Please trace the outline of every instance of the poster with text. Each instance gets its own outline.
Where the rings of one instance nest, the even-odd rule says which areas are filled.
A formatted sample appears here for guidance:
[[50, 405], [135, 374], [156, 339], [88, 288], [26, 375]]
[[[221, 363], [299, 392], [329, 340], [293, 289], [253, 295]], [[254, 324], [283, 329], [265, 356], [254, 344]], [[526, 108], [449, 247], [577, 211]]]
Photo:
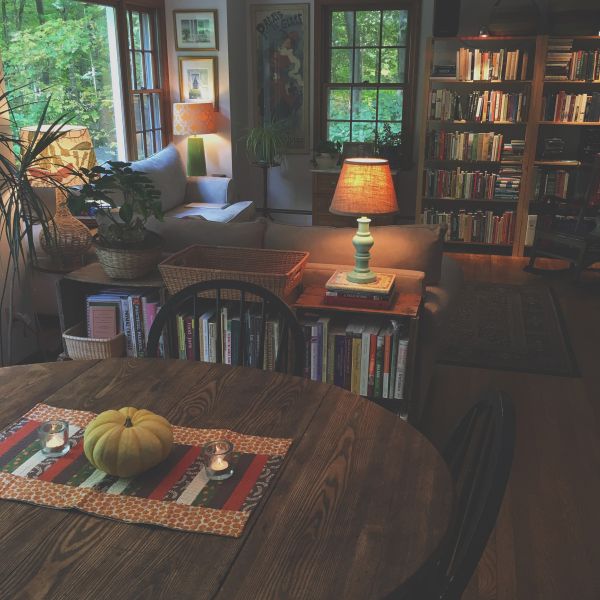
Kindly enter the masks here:
[[308, 4], [286, 4], [284, 5], [251, 5], [251, 22], [253, 46], [253, 89], [254, 125], [282, 122], [289, 135], [288, 153], [305, 153], [309, 151], [309, 32], [310, 28]]

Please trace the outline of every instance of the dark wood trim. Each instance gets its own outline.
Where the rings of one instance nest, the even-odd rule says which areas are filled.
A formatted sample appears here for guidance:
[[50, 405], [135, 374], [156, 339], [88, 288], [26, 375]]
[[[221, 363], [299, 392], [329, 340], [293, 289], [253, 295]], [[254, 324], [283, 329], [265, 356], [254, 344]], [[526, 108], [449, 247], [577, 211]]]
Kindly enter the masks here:
[[403, 130], [405, 135], [403, 161], [405, 166], [409, 167], [412, 163], [415, 111], [417, 88], [418, 45], [420, 36], [421, 0], [381, 0], [371, 3], [365, 0], [315, 0], [314, 15], [314, 62], [315, 66], [314, 85], [314, 105], [313, 144], [326, 137], [326, 109], [323, 101], [322, 92], [326, 84], [328, 63], [325, 59], [329, 35], [328, 27], [329, 19], [329, 13], [333, 10], [357, 10], [363, 8], [367, 10], [380, 10], [401, 9], [408, 10], [409, 16], [408, 22], [407, 67], [405, 73], [405, 82], [399, 86], [405, 89], [403, 111]]

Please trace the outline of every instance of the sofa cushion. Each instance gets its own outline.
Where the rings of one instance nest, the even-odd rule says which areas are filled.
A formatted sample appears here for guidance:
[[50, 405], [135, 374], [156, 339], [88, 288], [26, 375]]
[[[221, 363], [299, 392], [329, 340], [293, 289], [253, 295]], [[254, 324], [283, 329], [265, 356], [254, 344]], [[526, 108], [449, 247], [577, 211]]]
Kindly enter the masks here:
[[147, 228], [158, 233], [165, 239], [165, 252], [175, 252], [193, 244], [215, 245], [241, 247], [256, 248], [262, 247], [265, 225], [263, 220], [224, 223], [195, 219], [182, 219], [167, 216], [162, 223], [152, 219]]
[[140, 160], [132, 163], [132, 169], [136, 171], [142, 171], [151, 179], [156, 187], [161, 193], [160, 199], [162, 207], [165, 212], [183, 203], [186, 191], [187, 178], [184, 166], [177, 150], [173, 144], [169, 144], [166, 148], [146, 159]]
[[[425, 272], [425, 285], [435, 284], [440, 281], [443, 246], [442, 240], [445, 229], [439, 225], [391, 225], [371, 228], [375, 243], [371, 251], [371, 267], [385, 267], [421, 271]], [[303, 250], [310, 252], [310, 262], [326, 263], [354, 264], [354, 248], [352, 244], [355, 229], [318, 226], [295, 226], [268, 222], [265, 236], [265, 247], [276, 249]]]

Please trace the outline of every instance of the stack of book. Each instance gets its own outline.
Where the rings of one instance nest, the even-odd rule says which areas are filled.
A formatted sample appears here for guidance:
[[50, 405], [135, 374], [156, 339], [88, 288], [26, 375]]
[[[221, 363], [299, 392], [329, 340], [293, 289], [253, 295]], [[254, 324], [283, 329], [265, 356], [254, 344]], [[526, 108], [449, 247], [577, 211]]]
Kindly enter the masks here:
[[586, 94], [569, 94], [564, 91], [560, 91], [543, 98], [542, 107], [543, 120], [558, 122], [600, 122], [600, 93]]
[[369, 283], [355, 283], [347, 280], [347, 271], [336, 271], [330, 278], [326, 284], [324, 303], [329, 305], [361, 308], [384, 309], [390, 309], [394, 299], [394, 293], [395, 275], [386, 273], [377, 273], [375, 282]]
[[432, 198], [475, 199], [493, 199], [496, 182], [498, 175], [494, 173], [478, 171], [472, 172], [457, 168], [453, 170], [433, 169], [426, 169], [424, 186], [425, 196]]
[[402, 400], [404, 395], [408, 342], [408, 336], [403, 324], [396, 320], [387, 320], [369, 317], [344, 320], [309, 315], [301, 323], [305, 331], [306, 349], [306, 356], [304, 373], [307, 378], [336, 385], [361, 395], [378, 398]]
[[573, 39], [561, 38], [550, 38], [548, 44], [548, 49], [546, 61], [545, 76], [545, 80], [567, 80], [569, 75], [572, 53]]
[[501, 166], [497, 177], [494, 195], [494, 200], [518, 201], [520, 189], [520, 184], [522, 176], [522, 164], [521, 160], [524, 149], [525, 140], [511, 140], [511, 142], [504, 145], [502, 156]]
[[117, 333], [124, 332], [126, 339], [127, 356], [138, 357], [144, 357], [149, 331], [156, 315], [160, 308], [156, 294], [147, 294], [131, 289], [107, 289], [86, 297], [86, 309], [87, 331], [88, 337], [106, 339], [114, 337]]
[[482, 133], [439, 130], [432, 130], [427, 133], [426, 146], [426, 158], [436, 160], [486, 161], [500, 161], [503, 139], [503, 135], [491, 132]]
[[457, 80], [462, 81], [470, 81], [487, 80], [491, 81], [510, 80], [527, 80], [528, 52], [520, 49], [512, 50], [502, 49], [498, 51], [483, 50], [477, 49], [460, 48], [457, 52]]
[[569, 179], [569, 171], [562, 169], [548, 169], [536, 168], [535, 189], [535, 197], [536, 201], [540, 201], [546, 196], [555, 196], [563, 199], [567, 198]]

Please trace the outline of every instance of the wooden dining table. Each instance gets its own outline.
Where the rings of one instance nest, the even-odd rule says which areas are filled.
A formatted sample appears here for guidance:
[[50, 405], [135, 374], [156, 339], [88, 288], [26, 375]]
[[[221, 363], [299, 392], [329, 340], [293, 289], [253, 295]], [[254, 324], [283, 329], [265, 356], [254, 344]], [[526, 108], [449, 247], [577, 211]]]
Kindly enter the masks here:
[[396, 589], [433, 554], [447, 530], [453, 506], [453, 483], [441, 455], [420, 432], [395, 415], [361, 397], [331, 385], [260, 370], [175, 360], [112, 359], [38, 364], [0, 369], [0, 429], [8, 426], [37, 403], [96, 412], [126, 406], [151, 409], [175, 424], [203, 428], [228, 428], [244, 434], [290, 438], [294, 441], [278, 474], [238, 538], [186, 532], [101, 518], [73, 510], [60, 510], [0, 499], [0, 598], [56, 599], [117, 598], [315, 599], [381, 598]]

